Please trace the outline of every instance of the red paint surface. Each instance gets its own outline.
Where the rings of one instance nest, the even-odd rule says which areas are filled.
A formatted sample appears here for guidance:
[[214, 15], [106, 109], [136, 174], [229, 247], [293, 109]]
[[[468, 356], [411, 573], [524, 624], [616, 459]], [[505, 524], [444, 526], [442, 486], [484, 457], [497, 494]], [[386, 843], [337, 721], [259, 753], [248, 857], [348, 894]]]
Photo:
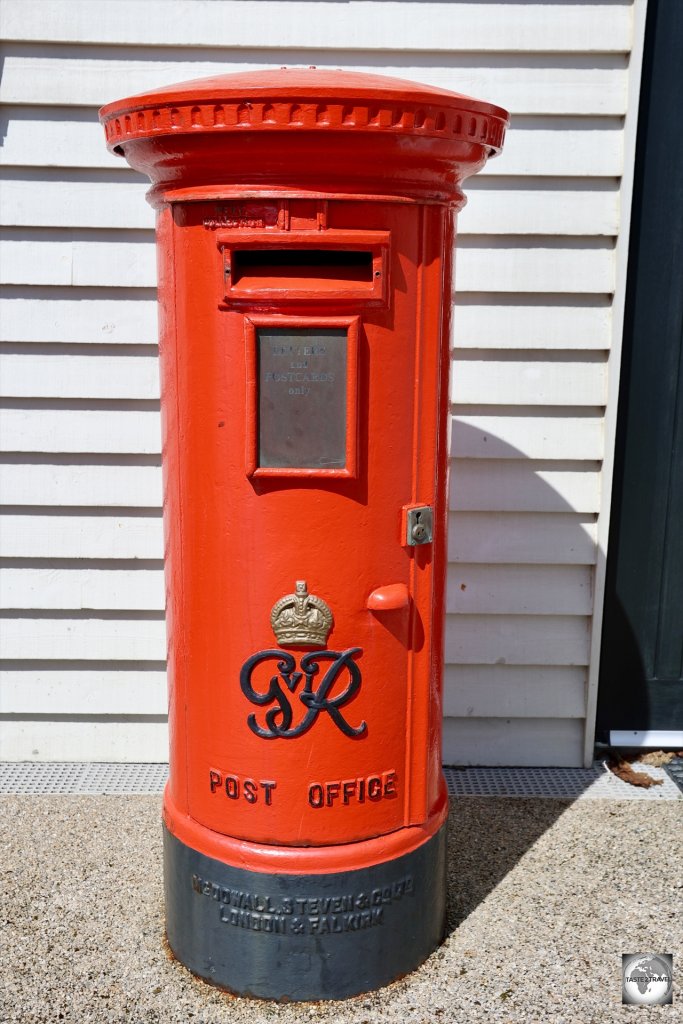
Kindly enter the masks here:
[[[452, 94], [378, 77], [309, 71], [230, 76], [179, 86], [110, 105], [101, 112], [110, 146], [153, 179], [152, 200], [157, 207], [171, 752], [165, 815], [169, 829], [196, 849], [258, 871], [347, 870], [409, 851], [429, 837], [443, 820], [447, 804], [441, 768], [441, 703], [445, 569], [448, 376], [454, 209], [463, 203], [459, 183], [502, 144], [506, 114], [498, 108]], [[343, 470], [276, 470], [259, 467], [255, 333], [260, 325], [349, 327], [351, 340], [347, 366], [346, 465]], [[263, 726], [268, 708], [250, 703], [240, 686], [240, 669], [253, 654], [279, 648], [270, 625], [270, 608], [299, 581], [331, 607], [335, 621], [326, 648], [340, 652], [353, 647], [362, 685], [340, 711], [362, 735], [347, 736], [324, 710], [302, 736], [263, 739], [247, 723], [250, 714]], [[286, 251], [368, 251], [368, 262], [343, 272], [283, 272], [282, 262], [266, 255]], [[402, 530], [403, 508], [413, 504], [434, 506], [434, 543], [408, 548]], [[308, 710], [299, 698], [303, 680], [289, 693], [295, 729]], [[261, 693], [277, 670], [272, 661], [252, 677]], [[329, 694], [340, 694], [350, 679], [342, 673]], [[314, 648], [285, 648], [298, 660]]]

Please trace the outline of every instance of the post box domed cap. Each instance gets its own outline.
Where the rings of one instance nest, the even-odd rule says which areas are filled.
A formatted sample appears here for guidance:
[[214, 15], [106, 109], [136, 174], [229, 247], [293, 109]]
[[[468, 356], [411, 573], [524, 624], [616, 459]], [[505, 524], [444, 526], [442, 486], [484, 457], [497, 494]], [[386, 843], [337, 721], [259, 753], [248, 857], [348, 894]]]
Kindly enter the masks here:
[[220, 75], [171, 85], [108, 104], [99, 111], [110, 150], [120, 153], [127, 142], [167, 135], [197, 133], [267, 131], [376, 132], [447, 139], [479, 144], [492, 153], [500, 151], [508, 121], [508, 112], [497, 106], [460, 94], [406, 80], [365, 73], [319, 69], [285, 69]]

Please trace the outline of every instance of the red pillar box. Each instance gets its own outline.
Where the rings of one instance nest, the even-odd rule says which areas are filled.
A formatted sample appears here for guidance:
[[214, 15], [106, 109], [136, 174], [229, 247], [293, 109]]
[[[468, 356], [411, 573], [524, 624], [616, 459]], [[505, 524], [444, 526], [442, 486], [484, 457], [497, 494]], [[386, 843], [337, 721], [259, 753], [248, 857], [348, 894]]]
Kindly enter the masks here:
[[100, 113], [109, 148], [153, 180], [150, 200], [157, 210], [171, 748], [164, 812], [167, 935], [172, 950], [194, 973], [238, 993], [293, 999], [340, 998], [375, 988], [415, 968], [439, 943], [444, 933], [446, 789], [441, 769], [441, 697], [445, 575], [448, 372], [454, 213], [464, 202], [460, 182], [501, 148], [508, 115], [502, 109], [459, 95], [395, 79], [311, 69], [229, 75], [185, 83], [107, 105]]

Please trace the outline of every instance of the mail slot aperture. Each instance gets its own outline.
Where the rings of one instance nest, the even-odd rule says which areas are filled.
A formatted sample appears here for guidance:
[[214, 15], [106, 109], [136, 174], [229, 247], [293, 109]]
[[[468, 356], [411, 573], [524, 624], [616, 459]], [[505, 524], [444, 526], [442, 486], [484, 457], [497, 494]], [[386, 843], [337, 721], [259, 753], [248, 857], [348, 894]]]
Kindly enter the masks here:
[[286, 250], [235, 250], [232, 255], [231, 282], [233, 287], [250, 288], [264, 285], [274, 287], [284, 286], [288, 288], [307, 281], [320, 288], [342, 287], [346, 284], [369, 285], [373, 280], [373, 257], [370, 251], [314, 249], [290, 249]]
[[384, 232], [328, 231], [323, 233], [314, 231], [291, 231], [274, 237], [272, 231], [246, 236], [244, 231], [220, 232], [216, 240], [223, 255], [223, 300], [227, 306], [236, 306], [261, 298], [287, 303], [316, 300], [321, 302], [350, 303], [371, 306], [384, 305], [387, 291], [389, 234]]

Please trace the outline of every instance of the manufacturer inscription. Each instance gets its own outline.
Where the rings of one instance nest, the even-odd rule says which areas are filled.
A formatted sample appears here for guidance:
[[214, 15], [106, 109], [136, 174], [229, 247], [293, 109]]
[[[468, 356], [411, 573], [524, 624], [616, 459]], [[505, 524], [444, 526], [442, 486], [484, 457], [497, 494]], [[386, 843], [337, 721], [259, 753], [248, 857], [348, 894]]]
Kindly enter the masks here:
[[[367, 722], [361, 721], [356, 727], [347, 721], [341, 710], [355, 695], [361, 687], [362, 678], [360, 669], [353, 659], [363, 649], [355, 647], [342, 651], [325, 650], [305, 654], [301, 658], [299, 671], [293, 654], [277, 649], [270, 649], [258, 652], [245, 661], [240, 673], [240, 685], [243, 693], [252, 704], [267, 708], [262, 725], [254, 713], [248, 715], [247, 724], [254, 734], [264, 739], [295, 738], [304, 734], [313, 726], [321, 713], [326, 713], [344, 735], [355, 739], [367, 733]], [[254, 683], [254, 676], [261, 667], [275, 660], [278, 674], [271, 675], [265, 689], [257, 689]], [[295, 721], [296, 698], [306, 709], [304, 716]], [[346, 686], [339, 692], [335, 692], [339, 679], [347, 679]], [[321, 673], [321, 666], [328, 661], [328, 667]], [[296, 692], [303, 678], [304, 686]]]
[[191, 885], [196, 895], [208, 897], [217, 903], [220, 920], [227, 925], [274, 934], [339, 934], [383, 925], [391, 907], [406, 897], [416, 895], [413, 875], [405, 876], [390, 884], [370, 890], [326, 896], [275, 896], [230, 888], [192, 874]]
[[225, 228], [261, 228], [275, 226], [277, 222], [277, 209], [273, 207], [266, 207], [244, 203], [230, 203], [217, 206], [215, 216], [203, 218], [203, 226], [208, 229]]

